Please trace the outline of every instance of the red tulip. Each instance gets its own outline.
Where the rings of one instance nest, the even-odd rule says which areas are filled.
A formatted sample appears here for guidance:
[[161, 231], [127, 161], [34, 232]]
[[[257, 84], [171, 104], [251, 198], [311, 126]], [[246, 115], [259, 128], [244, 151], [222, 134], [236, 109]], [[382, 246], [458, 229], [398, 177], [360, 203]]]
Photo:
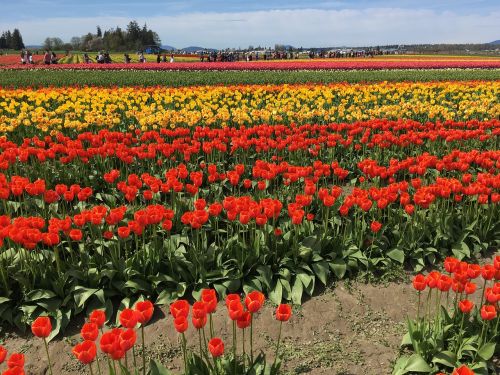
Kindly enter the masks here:
[[198, 301], [199, 302], [195, 302], [192, 307], [192, 315], [193, 319], [200, 319], [204, 318], [207, 314], [206, 308], [204, 302]]
[[216, 358], [222, 356], [224, 352], [224, 345], [223, 341], [219, 338], [213, 338], [209, 341], [208, 346], [208, 348], [213, 357]]
[[110, 354], [114, 349], [117, 344], [117, 336], [113, 331], [109, 331], [104, 333], [101, 337], [100, 342], [100, 348], [103, 353], [105, 353]]
[[201, 300], [204, 302], [207, 313], [212, 313], [216, 311], [217, 303], [217, 298], [216, 291], [213, 289], [203, 289], [201, 292]]
[[125, 328], [133, 328], [137, 325], [138, 319], [136, 311], [128, 308], [126, 308], [120, 313], [119, 320], [121, 325]]
[[481, 267], [477, 264], [469, 264], [468, 270], [467, 272], [468, 276], [470, 279], [474, 279], [478, 277], [481, 273]]
[[51, 334], [52, 328], [51, 322], [49, 317], [43, 316], [38, 318], [32, 323], [31, 327], [32, 333], [36, 336], [40, 338], [46, 338]]
[[371, 231], [374, 233], [378, 233], [382, 227], [382, 225], [381, 223], [377, 221], [373, 221], [370, 225]]
[[452, 374], [453, 375], [474, 375], [475, 373], [465, 365], [462, 365], [461, 367], [454, 370]]
[[494, 258], [493, 263], [494, 267], [496, 270], [500, 270], [500, 255], [498, 255]]
[[7, 355], [7, 351], [1, 344], [0, 347], [0, 364], [2, 364], [4, 362]]
[[15, 367], [9, 368], [3, 372], [2, 371], [2, 375], [25, 375], [25, 372], [23, 368], [21, 367], [17, 367], [17, 366]]
[[189, 303], [185, 300], [177, 300], [170, 305], [170, 312], [174, 319], [178, 317], [179, 316], [183, 316], [187, 317], [189, 313], [189, 309], [190, 307]]
[[241, 298], [239, 294], [231, 293], [233, 294], [228, 294], [226, 297], [225, 304], [226, 302], [226, 307], [229, 308], [230, 303], [234, 301], [241, 301]]
[[77, 345], [72, 349], [72, 353], [76, 356], [77, 360], [86, 365], [91, 363], [95, 359], [97, 352], [96, 344], [92, 341], [87, 340]]
[[119, 340], [119, 345], [121, 349], [121, 350], [126, 351], [125, 352], [129, 350], [134, 346], [137, 339], [137, 337], [136, 332], [132, 329], [127, 329], [121, 333], [118, 340]]
[[24, 367], [25, 359], [24, 354], [18, 353], [12, 353], [7, 362], [7, 366], [10, 368], [17, 367], [23, 368]]
[[481, 309], [481, 318], [484, 320], [492, 320], [496, 318], [497, 314], [496, 309], [494, 305], [483, 305]]
[[477, 288], [477, 286], [476, 284], [471, 282], [467, 282], [464, 287], [465, 293], [468, 295], [474, 294]]
[[496, 270], [495, 269], [492, 265], [487, 264], [482, 267], [481, 272], [482, 276], [484, 280], [490, 280], [494, 278]]
[[234, 321], [239, 319], [243, 313], [243, 306], [239, 298], [239, 297], [237, 298], [239, 299], [230, 301], [228, 306], [228, 311], [230, 319]]
[[432, 289], [437, 287], [438, 280], [439, 280], [441, 275], [440, 273], [436, 271], [432, 271], [427, 275], [426, 280], [427, 285]]
[[182, 315], [178, 315], [174, 320], [174, 326], [177, 332], [181, 333], [185, 332], [188, 328], [188, 323], [187, 316]]
[[459, 303], [459, 307], [462, 312], [463, 313], [465, 314], [470, 313], [474, 306], [474, 303], [469, 300], [465, 299], [466, 300], [461, 300]]
[[237, 325], [240, 329], [244, 329], [250, 326], [251, 320], [251, 316], [250, 312], [246, 311], [245, 310], [237, 321]]
[[83, 238], [83, 234], [81, 230], [79, 229], [71, 229], [69, 233], [69, 237], [74, 241], [79, 241]]
[[81, 335], [84, 340], [89, 341], [95, 341], [97, 338], [99, 334], [98, 328], [97, 324], [93, 323], [85, 323], [82, 328], [81, 331]]
[[292, 309], [290, 305], [286, 304], [281, 304], [277, 307], [276, 312], [276, 319], [279, 321], [284, 322], [288, 321], [292, 314]]
[[449, 273], [453, 273], [455, 270], [456, 264], [460, 261], [456, 258], [452, 257], [447, 257], [444, 261], [444, 266], [445, 270]]
[[193, 326], [197, 329], [201, 329], [206, 326], [207, 321], [207, 317], [206, 315], [201, 318], [195, 318], [193, 315], [192, 320]]
[[94, 323], [99, 327], [97, 328], [102, 328], [106, 320], [105, 312], [102, 310], [93, 310], [89, 317], [89, 322]]
[[439, 280], [438, 281], [437, 286], [439, 290], [443, 292], [447, 292], [451, 287], [452, 283], [452, 279], [449, 276], [445, 275], [441, 275]]
[[154, 312], [154, 305], [148, 300], [145, 301], [137, 302], [135, 306], [136, 315], [138, 322], [142, 325], [148, 323], [150, 319], [151, 319]]
[[254, 313], [258, 312], [262, 306], [265, 300], [264, 296], [261, 292], [257, 291], [252, 291], [246, 296], [245, 300], [245, 304], [247, 308], [248, 311], [253, 314]]
[[418, 274], [414, 277], [413, 282], [413, 286], [415, 290], [420, 291], [426, 290], [425, 289], [427, 285], [425, 276], [421, 274]]

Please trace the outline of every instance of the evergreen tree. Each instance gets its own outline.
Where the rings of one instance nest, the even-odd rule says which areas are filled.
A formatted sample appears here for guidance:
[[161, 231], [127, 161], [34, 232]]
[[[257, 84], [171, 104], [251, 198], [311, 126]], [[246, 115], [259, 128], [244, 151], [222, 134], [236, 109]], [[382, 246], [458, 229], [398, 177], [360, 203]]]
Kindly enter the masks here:
[[7, 48], [12, 48], [12, 35], [10, 31], [11, 30], [7, 30], [6, 35], [5, 33], [6, 41]]
[[0, 49], [4, 49], [8, 48], [6, 37], [6, 32], [3, 32], [1, 36], [0, 37]]
[[16, 50], [21, 50], [25, 48], [25, 46], [23, 42], [22, 37], [19, 30], [17, 28], [13, 30], [12, 37], [12, 44], [11, 48], [15, 49]]
[[102, 37], [102, 31], [100, 27], [101, 26], [97, 26], [97, 37]]

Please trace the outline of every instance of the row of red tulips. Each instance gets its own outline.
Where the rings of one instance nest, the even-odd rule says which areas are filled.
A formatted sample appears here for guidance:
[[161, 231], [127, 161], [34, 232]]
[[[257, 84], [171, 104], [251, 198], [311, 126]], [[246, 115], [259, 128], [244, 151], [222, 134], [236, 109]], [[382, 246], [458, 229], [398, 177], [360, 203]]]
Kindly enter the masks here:
[[[113, 374], [137, 373], [141, 370], [144, 375], [147, 371], [144, 328], [153, 316], [154, 306], [149, 300], [136, 302], [134, 308], [126, 308], [119, 312], [120, 327], [112, 328], [105, 332], [104, 328], [108, 318], [103, 310], [94, 310], [89, 316], [86, 323], [81, 327], [81, 337], [83, 341], [73, 347], [72, 351], [77, 360], [89, 368], [90, 374], [94, 373], [93, 363], [98, 374], [106, 373], [106, 368], [101, 368], [98, 351], [98, 347], [106, 358], [109, 372]], [[212, 289], [203, 289], [199, 299], [191, 307], [187, 300], [177, 300], [170, 305], [170, 312], [175, 330], [180, 334], [182, 346], [184, 369], [185, 374], [191, 373], [193, 364], [190, 357], [195, 353], [189, 353], [185, 333], [190, 325], [188, 319], [191, 312], [191, 323], [197, 333], [199, 340], [198, 358], [202, 360], [212, 374], [226, 374], [221, 358], [225, 355], [225, 345], [222, 339], [216, 336], [212, 317], [218, 306], [217, 293]], [[225, 301], [228, 314], [233, 326], [232, 345], [229, 368], [235, 371], [231, 374], [244, 373], [254, 365], [253, 334], [253, 320], [264, 304], [265, 296], [256, 290], [247, 294], [242, 302], [240, 294], [228, 294]], [[50, 375], [54, 373], [49, 351], [47, 339], [52, 331], [51, 317], [39, 316], [31, 325], [32, 334], [44, 340]], [[275, 358], [272, 367], [275, 374], [279, 368], [278, 360], [282, 323], [290, 319], [292, 312], [290, 305], [282, 304], [276, 308], [275, 317], [280, 323], [279, 335], [276, 343]], [[23, 353], [12, 353], [7, 360], [7, 369], [1, 375], [25, 375], [25, 358]], [[136, 347], [139, 326], [142, 343], [142, 366], [138, 365]], [[7, 359], [7, 350], [0, 345], [0, 365]], [[245, 348], [245, 334], [249, 328], [249, 353]], [[238, 354], [238, 336], [240, 336], [242, 353]], [[237, 334], [237, 328], [241, 329], [241, 334]]]
[[[249, 128], [233, 128], [227, 127], [219, 129], [197, 127], [193, 130], [184, 128], [156, 131], [115, 132], [107, 130], [102, 130], [95, 134], [90, 132], [80, 133], [74, 138], [59, 133], [54, 136], [24, 138], [19, 145], [6, 136], [0, 137], [0, 169], [6, 169], [11, 165], [56, 160], [66, 164], [77, 161], [85, 163], [97, 158], [116, 158], [126, 165], [142, 160], [153, 160], [157, 163], [167, 163], [171, 160], [190, 161], [194, 156], [205, 155], [209, 161], [221, 160], [229, 154], [237, 160], [248, 152], [267, 155], [271, 149], [276, 158], [305, 153], [308, 157], [335, 156], [343, 153], [338, 150], [352, 150], [374, 158], [383, 149], [390, 149], [396, 154], [401, 151], [401, 159], [405, 158], [412, 149], [443, 151], [442, 142], [446, 145], [452, 142], [459, 144], [477, 141], [481, 143], [495, 140], [500, 133], [500, 120], [492, 120], [485, 122], [471, 121], [467, 122], [423, 123], [408, 120], [404, 121], [372, 120], [351, 124], [303, 125], [260, 125]], [[334, 153], [330, 152], [334, 147], [338, 151]], [[433, 149], [432, 144], [439, 145]]]
[[1, 66], [5, 69], [43, 69], [60, 70], [64, 69], [79, 70], [179, 70], [188, 71], [213, 70], [217, 71], [240, 70], [318, 70], [379, 70], [402, 69], [470, 69], [474, 68], [487, 69], [500, 68], [500, 60], [496, 59], [472, 60], [441, 60], [435, 61], [413, 60], [404, 60], [390, 61], [366, 60], [355, 60], [344, 61], [340, 60], [331, 61], [278, 61], [256, 62], [222, 62], [208, 63], [176, 62], [168, 64], [148, 63], [133, 63], [127, 64], [123, 63], [101, 64], [61, 64], [45, 66], [41, 65], [16, 65]]

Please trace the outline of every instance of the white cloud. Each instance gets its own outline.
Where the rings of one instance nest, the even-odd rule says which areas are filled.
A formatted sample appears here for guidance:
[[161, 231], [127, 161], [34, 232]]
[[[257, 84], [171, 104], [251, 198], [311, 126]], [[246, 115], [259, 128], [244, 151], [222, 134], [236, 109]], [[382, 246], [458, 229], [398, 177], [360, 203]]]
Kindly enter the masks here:
[[[250, 12], [188, 13], [172, 16], [159, 16], [137, 19], [140, 24], [146, 22], [150, 28], [158, 32], [163, 43], [179, 47], [194, 45], [219, 48], [254, 45], [271, 46], [277, 43], [290, 44], [296, 46], [335, 46], [346, 45], [355, 46], [393, 44], [432, 43], [478, 43], [487, 42], [500, 38], [498, 23], [500, 12], [493, 12], [489, 14], [458, 14], [451, 12], [439, 12], [423, 9], [371, 8], [359, 10], [355, 9], [331, 10], [309, 9], [255, 11]], [[129, 17], [101, 17], [48, 18], [18, 21], [1, 25], [7, 29], [16, 27], [20, 29], [26, 44], [39, 44], [48, 36], [58, 36], [67, 41], [73, 36], [95, 31], [95, 25], [100, 25], [103, 30], [118, 26], [123, 27], [130, 21]]]

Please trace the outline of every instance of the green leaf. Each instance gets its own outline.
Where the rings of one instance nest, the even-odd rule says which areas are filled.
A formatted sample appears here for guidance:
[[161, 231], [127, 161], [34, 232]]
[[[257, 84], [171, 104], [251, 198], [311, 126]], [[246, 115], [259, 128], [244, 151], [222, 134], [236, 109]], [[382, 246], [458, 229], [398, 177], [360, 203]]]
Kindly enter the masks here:
[[269, 292], [269, 299], [276, 304], [278, 304], [282, 303], [283, 289], [281, 281], [278, 279], [275, 284], [273, 289]]
[[169, 370], [166, 368], [159, 362], [155, 360], [151, 359], [150, 363], [149, 364], [150, 369], [148, 374], [151, 375], [169, 375], [171, 374]]
[[487, 343], [480, 348], [477, 353], [483, 360], [487, 361], [491, 359], [495, 351], [496, 344], [494, 343]]
[[456, 355], [453, 352], [449, 351], [443, 351], [441, 352], [436, 354], [432, 360], [433, 363], [439, 363], [451, 368], [454, 368], [457, 361]]
[[388, 257], [402, 264], [404, 263], [404, 260], [405, 256], [403, 251], [399, 249], [394, 249], [390, 251], [387, 254]]
[[75, 291], [74, 295], [74, 299], [77, 306], [77, 307], [82, 308], [87, 300], [99, 290], [97, 289], [93, 289], [82, 287], [78, 287]]
[[[303, 285], [301, 280], [297, 277], [296, 277], [292, 290], [291, 294], [292, 302], [297, 305], [300, 305], [301, 303], [303, 291]], [[282, 301], [278, 302], [281, 303], [281, 302]]]
[[425, 373], [431, 373], [433, 370], [419, 354], [414, 354], [409, 357], [408, 356], [404, 356], [398, 359], [394, 368], [393, 375], [401, 375], [406, 374], [410, 372]]
[[346, 273], [347, 267], [346, 263], [342, 260], [342, 259], [338, 258], [332, 261], [328, 262], [331, 269], [334, 273], [337, 278], [342, 279]]
[[324, 285], [326, 285], [329, 274], [328, 263], [324, 261], [320, 261], [312, 264], [312, 267], [316, 275], [323, 284]]

